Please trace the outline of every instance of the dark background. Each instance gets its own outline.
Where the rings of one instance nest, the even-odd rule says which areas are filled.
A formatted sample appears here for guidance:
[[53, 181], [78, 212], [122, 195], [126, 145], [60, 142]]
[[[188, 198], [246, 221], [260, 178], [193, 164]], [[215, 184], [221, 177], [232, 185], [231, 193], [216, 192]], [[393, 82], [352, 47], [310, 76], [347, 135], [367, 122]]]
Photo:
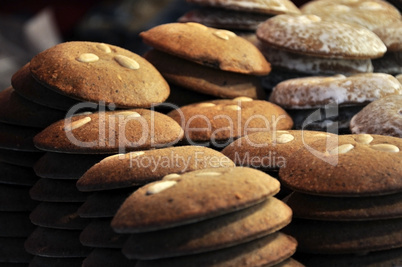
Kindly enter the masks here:
[[[42, 11], [47, 10], [54, 20], [53, 24], [59, 33], [59, 42], [75, 40], [105, 42], [125, 48], [139, 54], [143, 54], [147, 48], [142, 42], [138, 35], [142, 31], [157, 25], [175, 21], [187, 11], [197, 6], [189, 4], [184, 0], [120, 0], [116, 1], [108, 0], [97, 1], [93, 0], [69, 0], [65, 1], [49, 0], [1, 0], [0, 9], [0, 90], [4, 89], [9, 86], [11, 75], [26, 63], [37, 53], [54, 44], [49, 43], [48, 47], [34, 48], [31, 42], [27, 38], [24, 30], [29, 22]], [[298, 7], [308, 0], [293, 0]], [[392, 0], [396, 6], [401, 6], [401, 0]], [[45, 38], [41, 44], [47, 46]]]

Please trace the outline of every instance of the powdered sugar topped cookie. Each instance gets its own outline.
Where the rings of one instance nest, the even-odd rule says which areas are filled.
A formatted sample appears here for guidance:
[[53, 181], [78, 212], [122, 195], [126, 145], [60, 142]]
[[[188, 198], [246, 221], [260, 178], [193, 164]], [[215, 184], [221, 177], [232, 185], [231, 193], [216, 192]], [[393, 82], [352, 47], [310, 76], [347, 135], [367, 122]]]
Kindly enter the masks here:
[[369, 30], [363, 27], [356, 26], [334, 21], [326, 21], [315, 15], [301, 15], [297, 16], [285, 15], [278, 15], [266, 21], [259, 26], [257, 30], [257, 37], [263, 42], [275, 47], [291, 52], [314, 56], [336, 58], [360, 59], [375, 58], [381, 57], [386, 51], [386, 47], [379, 37]]
[[347, 77], [343, 75], [337, 75], [329, 77], [309, 77], [292, 79], [279, 83], [274, 89], [270, 97], [270, 101], [286, 108], [310, 108], [322, 106], [329, 103], [344, 104], [362, 104], [367, 103], [388, 95], [402, 95], [402, 86], [396, 78], [389, 74], [377, 73], [365, 73]]
[[372, 30], [378, 27], [385, 26], [400, 20], [401, 16], [398, 9], [385, 1], [379, 0], [319, 0], [317, 1], [310, 1], [300, 8], [303, 14], [314, 14], [328, 20], [335, 20], [356, 25], [360, 25]]
[[353, 133], [365, 133], [376, 134], [389, 135], [398, 137], [402, 137], [402, 95], [397, 96], [391, 96], [385, 97], [373, 102], [366, 106], [363, 110], [358, 113], [352, 118], [350, 128]]

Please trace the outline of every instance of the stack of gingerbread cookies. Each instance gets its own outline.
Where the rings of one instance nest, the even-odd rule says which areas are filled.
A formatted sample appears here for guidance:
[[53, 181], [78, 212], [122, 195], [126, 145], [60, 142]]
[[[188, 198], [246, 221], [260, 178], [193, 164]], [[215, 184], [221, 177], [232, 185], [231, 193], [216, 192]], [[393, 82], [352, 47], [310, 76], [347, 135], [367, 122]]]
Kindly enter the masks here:
[[[33, 145], [33, 137], [45, 127], [49, 123], [62, 117], [63, 113], [59, 111], [39, 105], [24, 98], [17, 93], [12, 86], [0, 92], [0, 126], [1, 130], [0, 147], [0, 168], [1, 172], [0, 185], [1, 194], [0, 209], [0, 233], [1, 245], [0, 262], [3, 263], [25, 264], [29, 262], [32, 256], [25, 252], [24, 245], [25, 240], [33, 230], [34, 226], [29, 219], [29, 215], [38, 203], [29, 197], [29, 190], [39, 179], [32, 168], [36, 160], [44, 154]], [[49, 114], [44, 120], [42, 117]]]
[[[30, 262], [32, 266], [55, 265], [80, 266], [84, 257], [92, 250], [80, 244], [79, 235], [89, 220], [78, 217], [77, 210], [88, 196], [78, 190], [75, 184], [77, 179], [94, 164], [109, 155], [125, 150], [135, 150], [158, 146], [168, 146], [180, 140], [183, 134], [181, 127], [167, 116], [144, 108], [149, 108], [164, 101], [169, 96], [169, 86], [156, 69], [145, 59], [127, 50], [109, 44], [86, 42], [70, 42], [57, 45], [38, 54], [12, 77], [13, 88], [2, 91], [2, 120], [4, 124], [2, 153], [7, 160], [2, 167], [8, 175], [4, 176], [5, 192], [4, 211], [10, 213], [9, 218], [20, 218], [18, 223], [4, 222], [4, 229], [9, 229], [4, 241], [5, 251], [2, 261], [11, 262]], [[13, 168], [13, 164], [24, 167]]]
[[360, 134], [362, 135], [344, 135], [314, 142], [296, 152], [289, 158], [287, 166], [279, 171], [280, 180], [295, 192], [290, 195], [285, 202], [291, 207], [294, 213], [294, 218], [291, 224], [284, 231], [295, 237], [299, 243], [298, 249], [300, 261], [309, 266], [365, 266], [374, 262], [380, 266], [397, 266], [401, 264], [402, 232], [402, 187], [401, 178], [402, 142], [400, 138], [378, 135]]
[[279, 191], [279, 182], [263, 172], [249, 168], [237, 167], [227, 167], [198, 170], [182, 174], [167, 175], [161, 181], [153, 182], [141, 187], [126, 199], [113, 219], [111, 225], [116, 232], [131, 234], [123, 248], [123, 252], [128, 258], [137, 260], [137, 266], [272, 266], [289, 264], [285, 266], [301, 266], [298, 262], [290, 258], [295, 251], [297, 243], [293, 238], [279, 231], [291, 221], [292, 213], [288, 206], [273, 196]]
[[90, 193], [90, 195], [77, 211], [80, 217], [92, 220], [83, 230], [80, 235], [80, 240], [83, 245], [94, 249], [83, 262], [83, 266], [99, 266], [104, 256], [108, 255], [108, 261], [119, 262], [119, 266], [132, 266], [134, 262], [128, 260], [120, 251], [129, 235], [115, 233], [110, 225], [118, 209], [128, 196], [132, 194], [139, 187], [162, 178], [167, 175], [187, 172], [199, 169], [218, 167], [233, 167], [234, 163], [222, 154], [209, 148], [196, 146], [179, 146], [158, 149], [137, 151], [128, 153], [109, 156], [93, 166], [77, 181], [77, 187], [79, 191]]
[[187, 0], [187, 2], [197, 5], [194, 8], [183, 15], [177, 20], [180, 22], [196, 22], [210, 27], [247, 32], [255, 32], [259, 24], [263, 22], [269, 18], [279, 14], [290, 14], [294, 15], [302, 13], [291, 0], [270, 0], [266, 1], [256, 0], [250, 1], [246, 4], [239, 1], [229, 1]]
[[[179, 106], [192, 103], [190, 101], [198, 98], [189, 96], [189, 92], [213, 97], [210, 98], [232, 98], [244, 96], [254, 99], [265, 99], [265, 93], [261, 85], [260, 77], [268, 74], [271, 70], [270, 65], [259, 50], [251, 43], [232, 32], [227, 30], [213, 28], [197, 23], [190, 22], [186, 23], [172, 23], [162, 24], [140, 33], [143, 42], [153, 48], [144, 55], [161, 73], [172, 86], [172, 91], [168, 101]], [[182, 98], [185, 91], [186, 99]]]

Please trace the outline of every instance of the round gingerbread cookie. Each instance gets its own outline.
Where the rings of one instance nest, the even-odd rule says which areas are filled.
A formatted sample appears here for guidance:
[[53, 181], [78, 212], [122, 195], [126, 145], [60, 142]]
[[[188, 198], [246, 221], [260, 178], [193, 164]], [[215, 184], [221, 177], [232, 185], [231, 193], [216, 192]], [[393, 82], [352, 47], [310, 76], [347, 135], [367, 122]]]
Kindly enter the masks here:
[[291, 109], [304, 109], [320, 107], [332, 103], [339, 105], [362, 105], [390, 95], [396, 96], [402, 94], [402, 86], [394, 76], [383, 73], [362, 73], [349, 76], [341, 75], [336, 75], [328, 77], [318, 76], [290, 79], [277, 84], [274, 88], [270, 97], [270, 101], [284, 108]]
[[184, 141], [189, 143], [206, 142], [211, 142], [215, 145], [219, 146], [219, 142], [226, 142], [253, 132], [259, 131], [286, 130], [291, 129], [293, 125], [293, 121], [287, 113], [279, 106], [270, 102], [262, 100], [255, 100], [245, 97], [241, 97], [230, 100], [216, 100], [188, 105], [172, 111], [167, 114], [183, 126], [184, 132]]
[[65, 112], [43, 106], [27, 100], [19, 95], [12, 87], [10, 87], [0, 92], [0, 122], [23, 126], [39, 128], [44, 128], [57, 121], [64, 118]]
[[183, 137], [183, 131], [180, 125], [166, 115], [147, 109], [132, 109], [128, 110], [123, 110], [99, 112], [73, 116], [57, 122], [46, 128], [34, 137], [35, 146], [46, 151], [82, 154], [110, 154], [125, 151], [140, 150], [168, 146], [177, 143]]
[[59, 44], [48, 49], [36, 55], [30, 62], [30, 71], [34, 78], [40, 83], [60, 93], [79, 100], [100, 103], [110, 103], [120, 107], [129, 108], [150, 107], [154, 104], [163, 102], [169, 96], [169, 87], [167, 83], [157, 70], [146, 60], [142, 57], [125, 49], [109, 44], [90, 42], [73, 41]]
[[49, 202], [65, 202], [69, 203], [74, 202], [83, 202], [87, 199], [87, 194], [79, 191], [76, 187], [74, 180], [49, 179], [45, 178], [42, 178], [37, 181], [35, 185], [30, 189], [29, 194], [31, 198], [38, 201]]
[[57, 153], [51, 152], [45, 152], [43, 156], [36, 161], [33, 167], [35, 174], [42, 178], [61, 179], [70, 179], [77, 180], [91, 167], [109, 155], [107, 154], [94, 155], [78, 154]]
[[271, 64], [273, 68], [290, 72], [303, 73], [311, 75], [332, 75], [341, 74], [350, 75], [360, 73], [370, 73], [374, 71], [373, 63], [371, 59], [353, 59], [331, 58], [325, 58], [317, 56], [312, 56], [289, 52], [287, 51], [275, 48], [258, 40], [254, 41], [256, 45]]
[[0, 148], [3, 149], [10, 150], [18, 152], [40, 152], [39, 148], [36, 148], [34, 144], [33, 139], [41, 130], [41, 128], [37, 128], [8, 124], [0, 122]]
[[148, 60], [158, 69], [168, 82], [197, 92], [221, 98], [234, 98], [242, 96], [249, 97], [255, 99], [265, 99], [265, 93], [262, 87], [260, 78], [259, 77], [214, 69], [207, 67], [153, 49], [145, 54], [144, 57]]
[[32, 169], [32, 168], [20, 166], [3, 162], [0, 161], [1, 176], [0, 177], [0, 184], [12, 185], [31, 186], [35, 184], [39, 178], [40, 177], [36, 176]]
[[280, 185], [277, 180], [260, 171], [249, 168], [235, 167], [231, 168], [213, 168], [198, 170], [174, 176], [167, 176], [163, 180], [147, 184], [136, 191], [124, 202], [113, 219], [112, 226], [117, 233], [137, 233], [172, 227], [197, 222], [239, 210], [260, 203], [269, 196], [278, 193]]
[[136, 190], [136, 188], [130, 187], [125, 189], [109, 190], [101, 191], [93, 193], [89, 195], [84, 203], [78, 208], [77, 212], [80, 217], [85, 218], [104, 218], [113, 217], [116, 213], [120, 207], [123, 202]]
[[92, 220], [83, 230], [80, 235], [80, 242], [85, 246], [96, 248], [110, 248], [121, 249], [124, 245], [129, 235], [116, 233], [110, 226], [111, 220], [113, 218], [103, 218], [101, 219]]
[[402, 138], [402, 95], [396, 95], [394, 96], [387, 96], [374, 101], [366, 106], [351, 119], [350, 126], [351, 132], [355, 134], [365, 133], [370, 134], [388, 135]]
[[[184, 226], [146, 233], [132, 234], [126, 243], [123, 248], [123, 253], [129, 258], [145, 260], [163, 258], [168, 258], [218, 250], [224, 248], [233, 246], [251, 241], [275, 232], [281, 229], [291, 222], [292, 210], [281, 201], [273, 197], [269, 197], [266, 201], [245, 209], [215, 218]], [[161, 243], [161, 239], [169, 241]]]
[[81, 204], [79, 203], [42, 202], [32, 211], [29, 217], [34, 225], [43, 227], [56, 229], [77, 230], [83, 230], [90, 220], [78, 217], [77, 210]]
[[302, 255], [300, 260], [305, 266], [314, 267], [319, 267], [323, 266], [330, 267], [337, 267], [341, 266], [358, 267], [363, 266], [367, 267], [392, 266], [402, 266], [402, 248], [395, 248], [393, 249], [366, 253], [362, 255], [360, 254], [332, 254], [334, 255], [326, 254], [306, 254]]
[[276, 170], [282, 167], [286, 167], [288, 159], [299, 149], [319, 139], [325, 139], [335, 135], [328, 132], [292, 130], [277, 130], [279, 131], [253, 133], [239, 138], [223, 149], [222, 153], [234, 161], [237, 166], [245, 166], [265, 170]]
[[11, 79], [11, 84], [15, 91], [21, 96], [28, 100], [44, 106], [59, 110], [65, 111], [70, 109], [73, 106], [79, 103], [79, 101], [58, 93], [42, 85], [35, 80], [32, 76], [29, 67], [30, 63], [28, 63], [14, 73]]
[[275, 266], [286, 260], [292, 256], [296, 250], [297, 241], [293, 238], [280, 232], [277, 232], [272, 234], [250, 242], [236, 246], [224, 249], [195, 255], [191, 255], [166, 259], [151, 260], [145, 261], [138, 261], [137, 267], [159, 267], [188, 266], [200, 267], [203, 266], [214, 266], [218, 267], [229, 266], [239, 267], [248, 266]]
[[363, 134], [361, 135], [341, 135], [314, 142], [294, 153], [289, 159], [285, 168], [281, 168], [279, 174], [280, 178], [284, 185], [296, 191], [308, 194], [331, 196], [362, 196], [385, 195], [400, 192], [402, 188], [402, 167], [402, 139], [388, 136]]
[[351, 1], [347, 0], [321, 0], [319, 1], [310, 1], [299, 8], [303, 14], [312, 14], [317, 15], [327, 20], [334, 21], [334, 20], [354, 25], [359, 25], [368, 28], [369, 30], [373, 30], [379, 27], [387, 27], [401, 20], [401, 15], [398, 9], [394, 6], [386, 1], [380, 0], [355, 0]]
[[302, 219], [294, 219], [287, 227], [283, 229], [283, 232], [294, 237], [298, 242], [298, 251], [307, 253], [318, 254], [361, 254], [373, 251], [378, 251], [402, 247], [402, 218], [395, 219], [360, 221], [345, 221], [341, 222], [337, 221], [308, 220]]
[[259, 50], [250, 42], [230, 31], [226, 30], [211, 28], [201, 24], [200, 23], [171, 23], [159, 25], [146, 31], [139, 33], [145, 43], [153, 47], [158, 50], [210, 67], [217, 68], [222, 70], [253, 75], [265, 75], [269, 73], [271, 69], [269, 64]]
[[364, 197], [329, 197], [309, 195], [296, 192], [294, 192], [283, 200], [293, 209], [293, 218], [298, 218], [318, 220], [339, 221], [360, 221], [367, 220], [386, 219], [402, 217], [402, 194], [398, 193], [389, 195]]
[[257, 30], [257, 37], [263, 42], [274, 47], [290, 52], [299, 53], [306, 55], [323, 57], [336, 58], [361, 59], [376, 58], [383, 56], [386, 51], [386, 47], [379, 37], [369, 30], [361, 26], [354, 26], [345, 23], [334, 21], [327, 21], [315, 15], [300, 15], [296, 16], [286, 15], [278, 15], [260, 24]]
[[67, 258], [84, 257], [90, 253], [91, 248], [83, 246], [79, 241], [79, 237], [81, 230], [73, 230], [53, 229], [41, 227], [37, 227], [26, 240], [25, 244], [25, 248], [28, 253], [35, 255], [46, 257], [54, 257]]
[[32, 168], [38, 160], [42, 157], [44, 153], [41, 151], [30, 152], [26, 151], [19, 151], [7, 149], [0, 148], [0, 162], [6, 163], [18, 166], [27, 167]]
[[223, 154], [213, 149], [199, 146], [178, 146], [152, 150], [147, 150], [113, 155], [104, 159], [90, 168], [77, 182], [77, 188], [81, 191], [92, 191], [107, 190], [137, 186], [162, 179], [166, 175], [174, 173], [179, 174], [199, 169], [219, 167], [235, 167], [234, 163]]
[[38, 202], [30, 198], [29, 193], [30, 187], [24, 186], [6, 185], [0, 184], [0, 212], [9, 212], [32, 211], [38, 204]]

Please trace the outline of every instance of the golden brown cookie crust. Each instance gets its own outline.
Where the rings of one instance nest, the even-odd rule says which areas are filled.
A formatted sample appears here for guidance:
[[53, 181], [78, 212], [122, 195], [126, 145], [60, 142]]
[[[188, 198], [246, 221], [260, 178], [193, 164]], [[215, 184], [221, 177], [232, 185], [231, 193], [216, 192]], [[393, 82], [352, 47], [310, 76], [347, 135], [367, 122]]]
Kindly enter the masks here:
[[133, 152], [125, 154], [119, 154], [108, 157], [91, 167], [77, 182], [77, 188], [82, 191], [89, 191], [106, 190], [136, 186], [139, 186], [162, 179], [166, 175], [174, 173], [179, 174], [205, 168], [210, 168], [233, 167], [235, 166], [231, 160], [221, 153], [210, 148], [198, 146], [180, 146], [158, 149]]
[[219, 70], [207, 67], [156, 50], [152, 50], [147, 52], [144, 56], [149, 61], [158, 69], [168, 82], [188, 89], [194, 91], [221, 98], [235, 98], [241, 96], [249, 97], [255, 99], [265, 99], [265, 93], [262, 87], [260, 78], [259, 77]]
[[134, 53], [119, 47], [108, 44], [89, 42], [83, 42], [73, 41], [59, 44], [40, 53], [33, 58], [30, 63], [30, 70], [35, 79], [42, 84], [60, 93], [79, 100], [98, 103], [103, 102], [107, 104], [112, 103], [118, 107], [127, 108], [150, 107], [154, 104], [163, 102], [168, 97], [170, 89], [167, 83], [156, 69], [146, 60], [142, 57]]
[[400, 179], [402, 172], [402, 138], [377, 135], [340, 135], [340, 136], [323, 140], [319, 140], [297, 151], [288, 161], [286, 168], [281, 168], [279, 174], [280, 178], [284, 185], [296, 191], [309, 194], [329, 196], [362, 196], [385, 195], [400, 192], [402, 187], [402, 180]]
[[43, 150], [57, 152], [74, 153], [81, 154], [124, 153], [127, 151], [140, 150], [161, 147], [172, 145], [178, 142], [181, 138], [183, 134], [182, 128], [175, 122], [166, 115], [147, 109], [132, 109], [128, 110], [108, 111], [73, 116], [57, 122], [51, 125], [35, 136], [34, 142], [37, 147]]
[[145, 43], [159, 50], [206, 66], [234, 72], [255, 75], [267, 75], [271, 70], [270, 65], [258, 49], [248, 41], [227, 30], [211, 28], [198, 23], [170, 23], [160, 25], [140, 33], [140, 35]]
[[112, 222], [112, 226], [118, 233], [136, 233], [168, 228], [200, 221], [239, 210], [259, 203], [268, 197], [276, 194], [279, 190], [279, 181], [260, 171], [249, 168], [236, 167], [234, 168], [216, 168], [204, 169], [186, 173], [174, 178], [167, 177], [163, 180], [147, 184], [136, 191], [123, 203]]
[[240, 97], [229, 100], [216, 100], [188, 105], [168, 113], [169, 116], [182, 125], [185, 132], [184, 137], [187, 142], [208, 141], [215, 141], [226, 140], [241, 137], [254, 131], [261, 131], [284, 130], [291, 129], [293, 125], [293, 121], [289, 115], [279, 106], [270, 102], [261, 100], [254, 100], [247, 98]]
[[[212, 219], [189, 225], [158, 231], [140, 234], [132, 234], [128, 241], [123, 248], [123, 253], [131, 258], [143, 259], [145, 260], [149, 259], [166, 258], [200, 253], [208, 251], [212, 251], [248, 242], [275, 232], [289, 224], [292, 216], [292, 210], [281, 201], [273, 197], [269, 197], [266, 201], [245, 209]], [[161, 242], [161, 237], [170, 242]]]

